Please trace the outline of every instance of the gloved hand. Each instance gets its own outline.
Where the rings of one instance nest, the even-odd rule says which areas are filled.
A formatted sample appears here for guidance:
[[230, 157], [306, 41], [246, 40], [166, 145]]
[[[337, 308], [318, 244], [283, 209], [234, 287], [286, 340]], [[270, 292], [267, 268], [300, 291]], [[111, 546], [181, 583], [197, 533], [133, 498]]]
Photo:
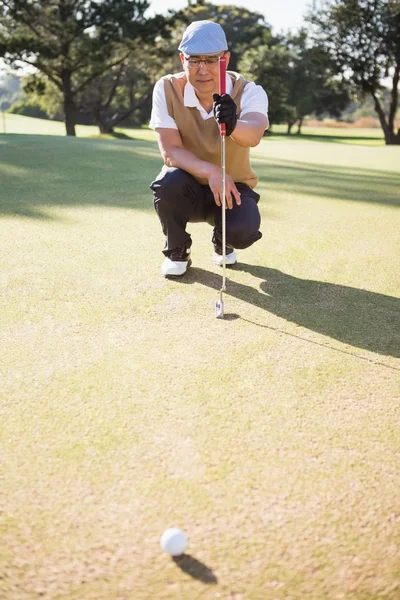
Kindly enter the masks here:
[[234, 130], [236, 126], [237, 122], [237, 107], [233, 99], [229, 94], [220, 95], [214, 92], [213, 97], [214, 101], [213, 106], [213, 111], [214, 117], [218, 125], [225, 123], [226, 127], [226, 136], [230, 136]]

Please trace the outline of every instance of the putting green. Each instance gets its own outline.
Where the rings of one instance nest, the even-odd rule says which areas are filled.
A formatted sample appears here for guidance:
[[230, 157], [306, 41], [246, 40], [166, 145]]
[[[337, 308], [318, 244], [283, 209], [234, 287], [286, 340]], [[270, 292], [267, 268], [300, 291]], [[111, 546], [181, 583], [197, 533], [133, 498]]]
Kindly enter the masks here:
[[[263, 141], [252, 155], [260, 180], [263, 240], [239, 255], [239, 264], [229, 271], [224, 320], [214, 319], [214, 307], [221, 281], [221, 270], [211, 265], [211, 228], [202, 224], [188, 226], [193, 238], [193, 266], [182, 281], [164, 280], [159, 273], [163, 241], [148, 185], [162, 164], [154, 140], [109, 140], [27, 135], [0, 135], [0, 329], [1, 335], [0, 390], [0, 598], [76, 600], [178, 600], [398, 599], [399, 590], [399, 383], [400, 379], [399, 220], [399, 148], [337, 144], [320, 141]], [[174, 562], [159, 550], [161, 532], [174, 525], [189, 534], [188, 556]]]

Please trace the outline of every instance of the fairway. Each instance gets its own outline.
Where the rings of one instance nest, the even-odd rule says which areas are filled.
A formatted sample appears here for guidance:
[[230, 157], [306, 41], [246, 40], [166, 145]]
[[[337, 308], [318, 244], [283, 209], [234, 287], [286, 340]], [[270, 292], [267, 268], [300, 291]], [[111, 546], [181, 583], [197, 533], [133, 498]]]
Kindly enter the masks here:
[[[215, 319], [214, 309], [221, 283], [221, 269], [212, 265], [211, 227], [204, 224], [191, 224], [193, 265], [181, 281], [165, 280], [160, 273], [163, 238], [148, 186], [162, 165], [152, 132], [132, 131], [132, 140], [60, 137], [49, 130], [46, 135], [0, 135], [0, 450], [0, 599], [10, 600], [398, 600], [400, 593], [399, 407], [400, 391], [400, 148], [369, 145], [363, 139], [337, 143], [320, 139], [265, 139], [251, 154], [258, 175], [263, 238], [250, 249], [238, 252], [239, 263], [228, 272], [224, 320]], [[160, 551], [159, 538], [167, 527], [181, 527], [189, 536], [187, 555], [174, 561]]]

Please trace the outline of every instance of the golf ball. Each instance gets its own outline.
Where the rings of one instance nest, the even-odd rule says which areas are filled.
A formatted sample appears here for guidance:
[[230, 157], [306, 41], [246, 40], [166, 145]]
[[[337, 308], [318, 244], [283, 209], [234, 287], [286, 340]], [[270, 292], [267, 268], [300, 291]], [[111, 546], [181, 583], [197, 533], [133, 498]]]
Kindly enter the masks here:
[[161, 548], [167, 553], [172, 556], [178, 556], [184, 553], [187, 545], [188, 539], [186, 535], [183, 531], [178, 528], [170, 528], [165, 530], [161, 537], [160, 542]]

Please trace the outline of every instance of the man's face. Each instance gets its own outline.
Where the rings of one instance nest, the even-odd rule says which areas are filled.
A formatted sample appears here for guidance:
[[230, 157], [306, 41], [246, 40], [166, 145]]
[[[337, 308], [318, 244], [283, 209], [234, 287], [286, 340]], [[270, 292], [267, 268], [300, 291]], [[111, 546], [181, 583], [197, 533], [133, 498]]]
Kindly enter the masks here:
[[219, 91], [219, 57], [225, 55], [227, 61], [227, 65], [229, 64], [230, 54], [229, 52], [222, 52], [215, 55], [185, 55], [181, 53], [180, 56], [184, 71], [188, 80], [198, 93], [202, 95], [211, 94]]

